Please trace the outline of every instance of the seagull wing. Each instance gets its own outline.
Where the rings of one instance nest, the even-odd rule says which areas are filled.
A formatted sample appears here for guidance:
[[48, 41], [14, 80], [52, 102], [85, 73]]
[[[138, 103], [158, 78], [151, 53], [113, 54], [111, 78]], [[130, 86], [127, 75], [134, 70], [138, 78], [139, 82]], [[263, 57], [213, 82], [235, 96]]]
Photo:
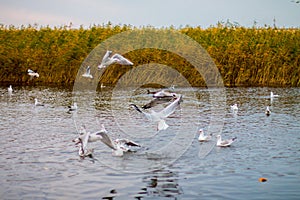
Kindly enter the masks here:
[[109, 147], [114, 150], [118, 150], [117, 149], [110, 138], [104, 131], [101, 131], [96, 134], [99, 135], [103, 138], [100, 138], [100, 139], [103, 143]]
[[29, 69], [28, 68], [28, 73], [35, 73], [33, 70]]
[[130, 104], [133, 108], [144, 115], [148, 120], [152, 120], [153, 119], [153, 115], [150, 114], [142, 111], [139, 107], [134, 104]]
[[123, 143], [129, 146], [136, 146], [140, 147], [141, 146], [137, 143], [131, 140], [127, 139], [117, 139], [118, 142]]
[[113, 59], [117, 60], [117, 63], [123, 65], [133, 65], [133, 63], [121, 55], [119, 54], [115, 54], [112, 56], [112, 60]]
[[160, 117], [161, 118], [166, 118], [170, 115], [176, 110], [180, 103], [182, 99], [182, 95], [179, 95], [175, 101], [168, 105], [168, 106], [158, 113], [158, 114]]
[[90, 74], [90, 66], [87, 66], [86, 73], [86, 74]]
[[100, 64], [103, 64], [109, 61], [111, 59], [109, 57], [112, 53], [112, 51], [107, 50], [102, 60], [102, 63]]

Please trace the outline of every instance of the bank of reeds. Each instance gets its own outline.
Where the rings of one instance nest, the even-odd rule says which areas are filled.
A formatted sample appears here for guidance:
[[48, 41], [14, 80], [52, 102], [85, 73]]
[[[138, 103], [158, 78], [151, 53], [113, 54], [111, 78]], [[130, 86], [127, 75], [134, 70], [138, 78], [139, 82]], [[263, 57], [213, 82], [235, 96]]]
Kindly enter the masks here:
[[[188, 36], [196, 41], [209, 53], [219, 70], [226, 86], [263, 86], [300, 87], [300, 28], [273, 28], [269, 27], [259, 28], [255, 27], [250, 28], [220, 25], [205, 29], [192, 27], [187, 27], [176, 30]], [[5, 84], [12, 83], [22, 85], [32, 83], [27, 74], [27, 69], [37, 70], [41, 77], [35, 80], [35, 84], [46, 85], [50, 84], [61, 85], [73, 85], [79, 68], [86, 57], [101, 42], [114, 35], [128, 30], [137, 29], [129, 26], [112, 26], [108, 24], [101, 26], [92, 26], [87, 29], [83, 28], [73, 29], [66, 26], [57, 28], [29, 26], [16, 27], [10, 26], [0, 26], [0, 83]], [[155, 49], [142, 49], [125, 54], [136, 66], [155, 62], [174, 67], [194, 86], [205, 86], [205, 82], [194, 68], [184, 59], [172, 53]], [[106, 71], [101, 81], [108, 84], [115, 84], [124, 73], [128, 71], [128, 67], [122, 67], [115, 65]], [[171, 30], [171, 27], [163, 30]]]

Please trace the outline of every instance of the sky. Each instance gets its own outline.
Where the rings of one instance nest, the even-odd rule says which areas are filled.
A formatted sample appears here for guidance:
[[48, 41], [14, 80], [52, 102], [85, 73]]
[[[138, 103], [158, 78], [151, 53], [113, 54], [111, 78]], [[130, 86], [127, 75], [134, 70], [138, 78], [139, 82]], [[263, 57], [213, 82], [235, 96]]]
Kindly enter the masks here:
[[81, 25], [88, 27], [95, 24], [100, 25], [110, 22], [114, 25], [130, 25], [138, 27], [145, 26], [152, 26], [157, 28], [174, 26], [178, 28], [188, 26], [199, 26], [203, 28], [214, 26], [219, 22], [225, 22], [229, 21], [245, 27], [252, 27], [255, 23], [259, 28], [265, 25], [274, 26], [274, 20], [277, 27], [300, 27], [300, 3], [296, 3], [295, 0], [0, 0], [0, 24], [18, 26], [38, 23], [39, 26], [61, 26], [71, 24], [75, 28]]

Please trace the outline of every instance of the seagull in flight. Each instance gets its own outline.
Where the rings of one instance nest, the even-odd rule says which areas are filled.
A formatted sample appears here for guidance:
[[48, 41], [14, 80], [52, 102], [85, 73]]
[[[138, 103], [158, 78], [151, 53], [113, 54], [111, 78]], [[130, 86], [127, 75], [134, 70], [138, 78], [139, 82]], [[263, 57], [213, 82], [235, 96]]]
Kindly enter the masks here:
[[238, 137], [230, 138], [232, 139], [222, 140], [221, 135], [218, 135], [217, 138], [217, 146], [222, 147], [229, 147], [237, 138]]
[[112, 149], [112, 152], [113, 156], [123, 156], [124, 154], [124, 152], [128, 152], [132, 151], [131, 148], [131, 147], [136, 146], [134, 147], [139, 147], [141, 146], [137, 143], [131, 140], [127, 139], [119, 139], [111, 140], [111, 139], [108, 135], [106, 131], [102, 131], [102, 132], [97, 133], [97, 135], [101, 136], [100, 141], [101, 141], [110, 148]]
[[82, 76], [87, 78], [91, 78], [92, 80], [93, 77], [90, 72], [90, 66], [87, 66], [86, 71]]
[[113, 52], [108, 50], [104, 56], [101, 63], [98, 67], [98, 69], [106, 68], [107, 67], [112, 64], [117, 63], [121, 65], [133, 65], [133, 63], [121, 55], [119, 54], [113, 54], [115, 55], [111, 56], [112, 53]]
[[139, 107], [134, 104], [130, 104], [133, 108], [144, 115], [147, 119], [158, 123], [157, 128], [158, 131], [162, 130], [166, 130], [169, 126], [170, 125], [166, 124], [165, 119], [171, 115], [173, 113], [174, 113], [177, 108], [182, 100], [182, 95], [178, 95], [178, 96], [175, 101], [174, 101], [171, 103], [165, 108], [159, 112], [155, 112], [154, 110], [149, 110], [151, 111], [150, 113], [142, 111]]
[[211, 139], [212, 135], [213, 134], [207, 135], [205, 135], [203, 129], [199, 129], [199, 134], [198, 141], [201, 142], [209, 141]]
[[86, 127], [84, 125], [80, 128], [78, 137], [72, 141], [76, 143], [74, 144], [79, 146], [79, 151], [78, 153], [80, 157], [88, 157], [86, 156], [92, 157], [93, 150], [92, 149], [88, 149], [88, 147], [87, 147], [89, 142], [94, 142], [99, 141], [103, 138], [102, 137], [100, 134], [101, 132], [105, 133], [107, 132], [103, 125], [102, 124], [102, 129], [99, 131], [91, 133], [86, 131]]
[[32, 78], [35, 77], [39, 77], [39, 74], [30, 69], [27, 70], [29, 71], [27, 71], [29, 76]]

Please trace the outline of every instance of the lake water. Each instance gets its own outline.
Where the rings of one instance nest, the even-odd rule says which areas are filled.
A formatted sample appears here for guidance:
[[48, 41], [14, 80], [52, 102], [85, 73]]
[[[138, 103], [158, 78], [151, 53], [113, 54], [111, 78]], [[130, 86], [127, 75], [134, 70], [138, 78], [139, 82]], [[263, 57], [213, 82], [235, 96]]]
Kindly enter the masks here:
[[[98, 92], [86, 91], [72, 93], [72, 90], [60, 88], [32, 87], [14, 87], [13, 96], [8, 96], [6, 87], [1, 87], [0, 92], [0, 161], [0, 185], [0, 199], [300, 199], [300, 88], [229, 88], [223, 89], [187, 88], [176, 88], [175, 91], [184, 95], [180, 108], [166, 120], [170, 127], [164, 131], [157, 132], [155, 123], [149, 122], [129, 106], [130, 102], [141, 106], [152, 99], [146, 92], [147, 88], [114, 90], [105, 88]], [[92, 143], [89, 147], [94, 149], [94, 158], [81, 159], [78, 155], [78, 150], [72, 141], [77, 135], [76, 129], [84, 124], [90, 132], [100, 130], [100, 125], [104, 124], [112, 138], [127, 137], [143, 145], [135, 152], [128, 153], [121, 157], [113, 157], [110, 149], [100, 142]], [[215, 147], [216, 139], [201, 144], [197, 139], [197, 132], [200, 127], [215, 136], [221, 133], [223, 138], [237, 137], [237, 141], [229, 148]], [[66, 107], [77, 101], [79, 108], [77, 112], [70, 113]], [[239, 107], [238, 113], [232, 113], [229, 106], [236, 102]], [[34, 97], [46, 105], [42, 107], [34, 107]], [[268, 118], [264, 112], [267, 105], [270, 105], [271, 114]], [[279, 95], [271, 101], [269, 97], [270, 90]], [[259, 182], [260, 177], [268, 178], [266, 182]], [[159, 110], [164, 106], [160, 105], [152, 109]]]

